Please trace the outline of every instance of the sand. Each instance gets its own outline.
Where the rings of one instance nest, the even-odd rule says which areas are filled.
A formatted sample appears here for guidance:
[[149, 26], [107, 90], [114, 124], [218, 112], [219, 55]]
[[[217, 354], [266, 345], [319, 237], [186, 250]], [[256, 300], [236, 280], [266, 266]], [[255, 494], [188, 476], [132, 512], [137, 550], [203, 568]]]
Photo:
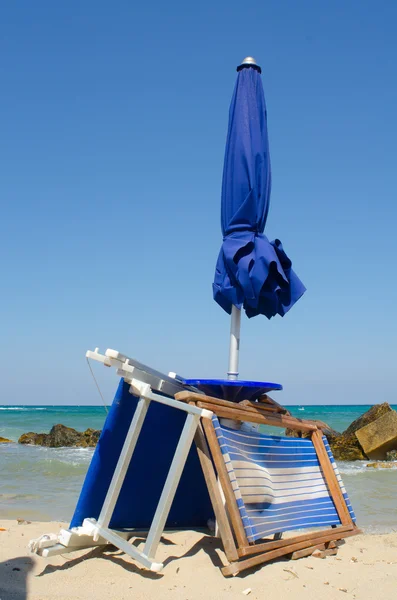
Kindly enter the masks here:
[[[348, 539], [336, 557], [321, 559], [309, 557], [294, 561], [284, 560], [264, 565], [233, 578], [224, 578], [219, 569], [225, 558], [217, 540], [196, 532], [181, 532], [164, 536], [157, 557], [166, 564], [161, 574], [155, 574], [137, 566], [133, 560], [114, 548], [104, 551], [98, 548], [46, 559], [28, 553], [27, 546], [29, 540], [49, 532], [58, 533], [62, 523], [19, 523], [0, 519], [0, 548], [0, 600], [82, 600], [165, 599], [182, 600], [235, 598], [264, 599], [314, 599], [318, 600], [354, 598], [361, 600], [395, 600], [397, 593], [397, 534], [375, 535], [362, 535]], [[246, 595], [242, 592], [252, 590]]]

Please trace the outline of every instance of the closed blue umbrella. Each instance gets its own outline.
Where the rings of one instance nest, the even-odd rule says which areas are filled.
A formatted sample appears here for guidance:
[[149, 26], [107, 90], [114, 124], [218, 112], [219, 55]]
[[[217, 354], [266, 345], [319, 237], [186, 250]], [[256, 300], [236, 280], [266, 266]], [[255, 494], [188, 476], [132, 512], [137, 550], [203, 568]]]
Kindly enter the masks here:
[[229, 378], [237, 378], [240, 312], [243, 307], [248, 317], [264, 314], [269, 319], [277, 314], [284, 316], [305, 291], [305, 287], [291, 268], [292, 263], [284, 251], [280, 240], [269, 241], [264, 232], [269, 209], [271, 186], [271, 175], [267, 123], [267, 115], [260, 68], [252, 58], [246, 58], [238, 68], [238, 75], [230, 107], [228, 131], [224, 163], [221, 205], [221, 218], [223, 241], [217, 262], [213, 287], [214, 299], [227, 312], [232, 315], [232, 342], [231, 353], [235, 358], [229, 364]]

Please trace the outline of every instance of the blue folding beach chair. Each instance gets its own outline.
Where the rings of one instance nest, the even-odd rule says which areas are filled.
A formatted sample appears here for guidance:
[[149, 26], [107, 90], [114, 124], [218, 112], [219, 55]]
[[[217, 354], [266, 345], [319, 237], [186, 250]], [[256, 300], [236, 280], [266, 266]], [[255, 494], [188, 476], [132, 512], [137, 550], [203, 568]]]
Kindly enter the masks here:
[[[122, 378], [96, 448], [69, 528], [61, 530], [58, 535], [49, 534], [31, 542], [31, 549], [44, 557], [48, 557], [98, 545], [111, 544], [119, 548], [146, 567], [156, 572], [164, 566], [154, 558], [164, 529], [193, 528], [205, 527], [214, 514], [197, 455], [192, 443], [201, 418], [211, 418], [211, 412], [176, 401], [173, 394], [188, 388], [179, 378], [163, 374], [116, 351], [108, 349], [104, 355], [97, 350], [87, 353], [87, 357], [117, 369], [118, 375]], [[146, 540], [142, 551], [127, 540], [146, 533]]]

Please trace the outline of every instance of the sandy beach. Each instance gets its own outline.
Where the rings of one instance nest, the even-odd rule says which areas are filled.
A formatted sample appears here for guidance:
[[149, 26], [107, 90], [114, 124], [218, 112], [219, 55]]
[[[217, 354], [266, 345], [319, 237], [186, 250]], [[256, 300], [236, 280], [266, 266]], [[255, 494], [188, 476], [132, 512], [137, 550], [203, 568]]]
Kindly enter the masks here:
[[348, 539], [336, 556], [321, 559], [309, 557], [294, 561], [283, 560], [248, 571], [234, 578], [224, 578], [218, 568], [225, 560], [217, 539], [195, 532], [182, 532], [164, 536], [158, 556], [166, 565], [159, 575], [139, 568], [134, 561], [113, 548], [105, 551], [99, 549], [87, 550], [48, 559], [30, 555], [27, 546], [29, 540], [47, 532], [57, 533], [62, 523], [19, 523], [14, 520], [0, 520], [0, 600], [66, 600], [107, 599], [118, 600], [129, 599], [168, 598], [176, 600], [191, 600], [209, 598], [242, 598], [246, 595], [253, 600], [267, 597], [277, 600], [287, 598], [293, 600], [304, 597], [308, 600], [346, 598], [390, 600], [395, 599], [397, 586], [397, 533], [381, 535], [362, 535]]

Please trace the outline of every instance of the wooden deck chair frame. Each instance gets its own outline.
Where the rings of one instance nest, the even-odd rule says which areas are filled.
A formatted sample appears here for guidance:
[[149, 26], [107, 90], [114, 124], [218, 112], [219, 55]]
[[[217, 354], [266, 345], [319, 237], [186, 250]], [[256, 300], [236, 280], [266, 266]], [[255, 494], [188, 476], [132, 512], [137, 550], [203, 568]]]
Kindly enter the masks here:
[[[235, 575], [244, 570], [289, 554], [295, 558], [309, 555], [316, 550], [325, 550], [336, 547], [335, 541], [361, 533], [352, 520], [341, 489], [323, 442], [321, 429], [317, 426], [316, 422], [297, 419], [287, 414], [282, 414], [282, 407], [266, 396], [258, 403], [246, 401], [237, 404], [203, 395], [189, 392], [179, 392], [175, 397], [180, 400], [212, 412], [218, 417], [232, 420], [287, 428], [308, 433], [315, 449], [322, 472], [341, 523], [341, 525], [319, 531], [311, 532], [283, 539], [265, 539], [249, 544], [243, 525], [237, 503], [212, 421], [204, 418], [195, 435], [195, 441], [200, 461], [217, 521], [217, 525], [227, 559], [230, 563], [222, 568], [224, 576]], [[221, 495], [219, 484], [223, 492], [225, 503]]]

